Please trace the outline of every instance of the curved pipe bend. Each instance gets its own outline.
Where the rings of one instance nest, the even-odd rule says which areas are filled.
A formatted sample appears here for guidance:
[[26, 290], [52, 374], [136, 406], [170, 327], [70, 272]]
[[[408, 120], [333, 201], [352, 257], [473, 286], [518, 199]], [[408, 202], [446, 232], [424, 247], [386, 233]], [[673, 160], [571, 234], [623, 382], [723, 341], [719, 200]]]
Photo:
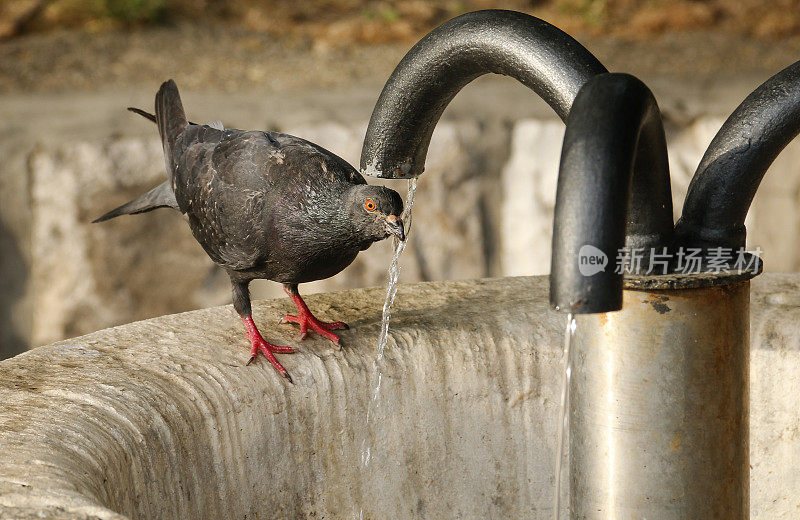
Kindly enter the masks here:
[[[672, 207], [667, 153], [662, 120], [655, 98], [646, 85], [630, 74], [600, 74], [587, 82], [578, 94], [568, 117], [559, 171], [554, 221], [550, 301], [555, 309], [575, 313], [593, 313], [619, 310], [622, 305], [623, 274], [616, 272], [617, 253], [624, 247], [649, 249], [668, 246], [672, 239]], [[581, 273], [581, 252], [585, 260], [588, 252], [607, 261], [604, 269], [588, 276]], [[591, 246], [601, 252], [591, 249], [580, 251], [585, 246]]]
[[800, 60], [772, 77], [750, 94], [727, 119], [708, 147], [690, 184], [681, 217], [676, 227], [677, 244], [686, 247], [728, 247], [736, 249], [745, 246], [746, 232], [744, 221], [757, 189], [768, 168], [787, 144], [800, 133]]
[[607, 72], [604, 66], [578, 42], [564, 32], [542, 20], [522, 13], [502, 10], [485, 10], [465, 14], [446, 22], [421, 39], [406, 55], [389, 78], [374, 109], [366, 134], [360, 162], [362, 173], [385, 178], [407, 178], [419, 176], [423, 171], [429, 144], [433, 131], [443, 111], [457, 93], [475, 78], [490, 72], [513, 77], [539, 94], [564, 120], [581, 86], [594, 75]]

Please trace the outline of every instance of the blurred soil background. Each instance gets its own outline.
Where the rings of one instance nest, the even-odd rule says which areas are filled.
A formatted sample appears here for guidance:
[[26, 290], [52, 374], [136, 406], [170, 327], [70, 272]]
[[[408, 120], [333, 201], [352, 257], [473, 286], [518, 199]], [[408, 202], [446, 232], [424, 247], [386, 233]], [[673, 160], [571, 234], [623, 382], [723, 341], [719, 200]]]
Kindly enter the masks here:
[[493, 8], [513, 9], [541, 17], [571, 33], [638, 38], [648, 38], [657, 33], [713, 28], [736, 34], [757, 37], [779, 37], [797, 35], [800, 28], [799, 16], [786, 16], [800, 7], [799, 0], [778, 0], [767, 2], [755, 0], [490, 0], [259, 0], [4, 0], [0, 12], [0, 37], [6, 38], [67, 28], [96, 32], [180, 23], [222, 23], [279, 37], [307, 38], [321, 45], [371, 44], [413, 40], [449, 18], [474, 10]]
[[[90, 226], [92, 219], [163, 181], [163, 158], [154, 125], [123, 110], [130, 105], [151, 109], [158, 84], [170, 77], [178, 82], [189, 117], [197, 121], [221, 120], [226, 126], [278, 130], [311, 139], [357, 166], [366, 123], [385, 80], [412, 44], [435, 26], [464, 12], [489, 8], [515, 9], [543, 18], [576, 37], [611, 70], [636, 74], [654, 90], [666, 123], [676, 216], [701, 155], [726, 116], [759, 84], [800, 57], [800, 0], [754, 1], [692, 0], [442, 0], [285, 0], [0, 0], [0, 359], [30, 347], [135, 320], [230, 302], [229, 284], [223, 272], [211, 264], [179, 215], [164, 210]], [[419, 189], [410, 246], [403, 259], [402, 282], [548, 273], [557, 166], [564, 126], [546, 105], [517, 83], [504, 77], [479, 78], [454, 99], [436, 129]], [[800, 266], [800, 148], [795, 142], [783, 153], [765, 179], [747, 220], [749, 245], [762, 247], [768, 271], [798, 271]], [[391, 250], [388, 240], [361, 254], [354, 264], [335, 278], [301, 286], [304, 293], [384, 284]], [[283, 296], [278, 284], [257, 281], [252, 287], [254, 297]], [[322, 311], [321, 318], [336, 319], [336, 308]], [[276, 324], [262, 323], [266, 334]], [[391, 186], [405, 193], [403, 182]]]
[[[162, 69], [193, 71], [182, 81], [185, 87], [233, 91], [252, 86], [289, 88], [313, 82], [321, 86], [339, 85], [389, 71], [409, 45], [441, 22], [468, 11], [490, 8], [514, 9], [541, 17], [577, 37], [602, 59], [612, 56], [632, 70], [706, 75], [771, 67], [777, 44], [795, 51], [800, 45], [800, 0], [496, 0], [259, 0], [1, 0], [0, 9], [0, 91], [34, 91], [96, 88], [101, 85], [133, 87]], [[295, 69], [290, 78], [275, 77], [274, 70]], [[634, 52], [626, 52], [632, 42], [637, 44]], [[719, 58], [737, 55], [736, 61]], [[253, 67], [241, 67], [242, 62], [250, 62]], [[337, 63], [347, 61], [343, 70]]]

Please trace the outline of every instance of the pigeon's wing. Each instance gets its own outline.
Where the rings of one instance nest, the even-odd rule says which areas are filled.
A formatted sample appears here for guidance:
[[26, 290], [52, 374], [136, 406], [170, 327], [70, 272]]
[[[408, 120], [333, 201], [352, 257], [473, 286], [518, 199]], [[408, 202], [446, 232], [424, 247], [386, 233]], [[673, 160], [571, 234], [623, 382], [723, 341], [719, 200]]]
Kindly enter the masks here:
[[219, 130], [207, 125], [198, 125], [190, 124], [177, 139], [172, 151], [172, 160], [175, 165], [173, 176], [173, 189], [181, 211], [186, 214], [188, 201], [193, 195], [195, 187], [202, 177], [207, 176], [206, 170], [211, 166], [211, 157], [215, 149], [224, 139], [227, 131]]
[[[256, 170], [250, 159], [258, 154], [251, 142], [250, 132], [238, 130], [219, 130], [210, 126], [205, 125], [188, 128], [181, 137], [180, 150], [177, 154], [174, 181], [175, 196], [182, 212], [186, 214], [192, 233], [214, 262], [228, 269], [241, 270], [251, 269], [263, 261], [265, 242], [262, 227], [257, 225], [257, 219], [265, 213], [264, 191], [260, 185], [247, 185], [248, 172]], [[219, 161], [219, 153], [228, 156], [228, 160]]]
[[[341, 186], [351, 184], [366, 184], [366, 181], [361, 174], [346, 161], [335, 154], [315, 144], [298, 137], [276, 132], [264, 132], [265, 137], [270, 143], [284, 158], [296, 173], [301, 173], [300, 183], [309, 184], [319, 184], [323, 186], [329, 183]], [[274, 170], [280, 175], [284, 175], [284, 171]]]
[[266, 226], [280, 197], [280, 174], [276, 170], [282, 169], [283, 155], [265, 136], [263, 132], [248, 132], [230, 129], [222, 131], [209, 126], [199, 126], [185, 131], [175, 176], [175, 193], [181, 210], [187, 215], [193, 234], [215, 263], [232, 270], [248, 270], [260, 267], [268, 256], [270, 243]]
[[206, 126], [191, 127], [184, 133], [180, 160], [176, 169], [176, 197], [181, 208], [187, 214], [194, 236], [215, 262], [229, 269], [246, 270], [261, 268], [269, 261], [271, 250], [282, 237], [310, 231], [307, 210], [314, 198], [329, 193], [335, 198], [347, 185], [366, 183], [364, 179], [352, 166], [333, 154], [305, 140], [281, 133], [232, 130], [221, 131]]

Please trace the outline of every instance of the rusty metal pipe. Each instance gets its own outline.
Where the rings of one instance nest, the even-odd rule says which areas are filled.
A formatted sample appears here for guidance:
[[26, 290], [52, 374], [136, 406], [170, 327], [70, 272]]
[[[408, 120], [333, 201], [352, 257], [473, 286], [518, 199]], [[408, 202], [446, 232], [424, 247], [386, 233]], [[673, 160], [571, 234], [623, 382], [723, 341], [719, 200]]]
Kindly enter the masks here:
[[749, 516], [748, 398], [749, 376], [749, 280], [722, 286], [718, 285], [678, 290], [625, 290], [622, 312], [579, 315], [573, 343], [570, 420], [570, 490], [573, 520], [622, 520], [627, 519], [670, 520], [698, 519], [745, 520]]
[[[749, 278], [753, 273], [643, 276], [639, 273], [626, 277], [614, 271], [613, 262], [622, 246], [662, 249], [671, 243], [672, 222], [665, 140], [658, 107], [649, 89], [634, 77], [623, 74], [600, 74], [589, 80], [580, 91], [568, 116], [558, 183], [551, 272], [551, 305], [562, 310], [580, 314], [573, 344], [570, 413], [571, 518], [585, 520], [646, 519], [650, 520], [707, 519], [745, 520], [748, 514], [748, 370]], [[586, 273], [580, 269], [582, 247], [589, 245], [609, 259], [605, 270]]]

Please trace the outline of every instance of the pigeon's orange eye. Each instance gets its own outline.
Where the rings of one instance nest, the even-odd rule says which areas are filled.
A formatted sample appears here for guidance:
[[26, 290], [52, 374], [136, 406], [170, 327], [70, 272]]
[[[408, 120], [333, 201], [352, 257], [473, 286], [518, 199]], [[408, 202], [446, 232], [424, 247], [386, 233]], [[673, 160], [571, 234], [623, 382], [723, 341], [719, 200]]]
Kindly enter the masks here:
[[377, 208], [375, 204], [371, 199], [367, 199], [364, 204], [364, 207], [369, 211], [373, 211]]

